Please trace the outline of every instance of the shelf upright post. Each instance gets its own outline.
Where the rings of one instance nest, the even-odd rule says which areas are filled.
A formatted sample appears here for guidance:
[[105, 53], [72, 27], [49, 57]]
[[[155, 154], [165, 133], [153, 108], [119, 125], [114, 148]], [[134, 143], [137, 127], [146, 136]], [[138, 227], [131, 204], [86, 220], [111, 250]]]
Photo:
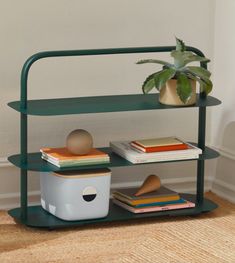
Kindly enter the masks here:
[[[21, 195], [20, 199], [21, 207], [21, 216], [22, 220], [26, 220], [27, 218], [27, 213], [28, 197], [27, 190], [28, 186], [27, 173], [27, 169], [21, 168], [21, 176], [20, 183]], [[27, 115], [22, 113], [21, 114], [21, 162], [24, 166], [27, 165]]]
[[28, 179], [27, 162], [28, 162], [27, 158], [28, 148], [27, 150], [28, 140], [28, 126], [27, 105], [27, 84], [28, 72], [31, 64], [26, 61], [22, 69], [21, 76], [21, 107], [24, 111], [25, 112], [21, 112], [20, 127], [20, 144], [21, 160], [22, 166], [21, 170], [20, 189], [21, 197], [20, 195], [21, 213], [21, 217], [22, 221], [26, 221], [27, 220], [28, 202]]
[[[198, 160], [197, 163], [197, 204], [199, 207], [203, 204], [204, 194], [204, 173], [205, 161], [203, 160]], [[203, 152], [205, 149], [205, 137], [206, 117], [206, 107], [199, 107], [199, 116], [198, 135], [198, 147], [202, 149]]]
[[[197, 163], [197, 188], [196, 203], [198, 207], [202, 207], [204, 199], [204, 179], [205, 161], [204, 159], [202, 160], [198, 160]], [[198, 127], [198, 147], [202, 149], [203, 152], [205, 149], [205, 145], [206, 125], [206, 108], [204, 105], [203, 107], [199, 107]], [[200, 92], [200, 97], [201, 99], [205, 99], [207, 95], [206, 96], [205, 92]], [[207, 69], [207, 64], [202, 62], [201, 66]]]

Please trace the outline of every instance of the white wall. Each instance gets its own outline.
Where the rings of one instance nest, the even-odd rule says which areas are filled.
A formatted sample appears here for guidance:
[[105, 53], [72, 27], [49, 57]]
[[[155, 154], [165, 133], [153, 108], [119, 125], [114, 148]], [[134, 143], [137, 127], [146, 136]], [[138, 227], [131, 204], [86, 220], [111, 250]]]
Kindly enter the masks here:
[[213, 190], [219, 194], [235, 202], [235, 141], [234, 137], [235, 131], [235, 81], [234, 77], [235, 69], [235, 52], [234, 48], [235, 44], [234, 26], [235, 22], [235, 1], [231, 0], [221, 1], [216, 1], [215, 24], [214, 51], [214, 70], [213, 68], [214, 76], [214, 95], [222, 100], [222, 105], [213, 109], [211, 123], [212, 128], [211, 139], [211, 143], [218, 149], [219, 149], [222, 155], [217, 161], [215, 167], [215, 181], [213, 185]]
[[[1, 1], [0, 18], [0, 33], [1, 37], [0, 46], [1, 53], [0, 66], [0, 86], [1, 92], [0, 101], [1, 105], [0, 112], [1, 127], [0, 132], [0, 165], [5, 167], [0, 169], [0, 198], [13, 197], [12, 193], [18, 192], [18, 169], [6, 166], [5, 158], [9, 155], [19, 152], [19, 115], [6, 106], [7, 101], [18, 100], [19, 92], [20, 70], [25, 60], [34, 53], [46, 50], [79, 49], [142, 46], [174, 45], [174, 36], [184, 39], [186, 44], [195, 46], [204, 51], [207, 57], [212, 58], [213, 52], [214, 13], [215, 3], [211, 0], [202, 0], [198, 1], [186, 0], [171, 1], [149, 0], [145, 1], [137, 0], [118, 0], [80, 1], [50, 0], [32, 1], [28, 0], [14, 1]], [[39, 98], [85, 96], [107, 94], [141, 93], [140, 86], [145, 77], [155, 69], [154, 65], [144, 66], [134, 65], [139, 58], [154, 57], [169, 57], [165, 55], [127, 55], [81, 58], [67, 58], [47, 59], [37, 62], [30, 71], [29, 86], [29, 98]], [[63, 145], [66, 135], [75, 128], [83, 128], [88, 130], [93, 134], [96, 147], [107, 145], [110, 140], [127, 139], [135, 137], [161, 136], [175, 134], [189, 140], [195, 140], [197, 132], [197, 112], [191, 109], [186, 111], [182, 110], [154, 112], [119, 113], [91, 115], [54, 117], [29, 117], [29, 151], [36, 151], [43, 146], [56, 146]], [[163, 179], [188, 177], [190, 181], [195, 179], [194, 163], [146, 166], [126, 170], [116, 169], [113, 173], [113, 183], [120, 183], [126, 180], [133, 181], [138, 181], [148, 173], [156, 171]], [[37, 191], [39, 187], [37, 173], [30, 177], [30, 191]]]

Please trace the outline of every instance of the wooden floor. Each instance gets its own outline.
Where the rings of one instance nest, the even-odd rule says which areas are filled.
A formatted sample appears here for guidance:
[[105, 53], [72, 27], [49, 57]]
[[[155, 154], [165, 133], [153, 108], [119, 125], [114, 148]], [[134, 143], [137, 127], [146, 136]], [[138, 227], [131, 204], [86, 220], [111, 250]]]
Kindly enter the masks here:
[[86, 263], [97, 263], [102, 262], [117, 263], [121, 262], [132, 263], [153, 263], [158, 262], [163, 263], [204, 263], [202, 262], [221, 263], [226, 262], [235, 263], [235, 205], [224, 200], [209, 192], [206, 197], [215, 201], [219, 204], [219, 208], [212, 212], [195, 217], [169, 217], [151, 220], [144, 220], [132, 221], [124, 223], [106, 224], [63, 230], [50, 231], [33, 229], [16, 224], [4, 211], [0, 212], [0, 263], [15, 263], [19, 262], [30, 263], [44, 262], [69, 263], [79, 262]]

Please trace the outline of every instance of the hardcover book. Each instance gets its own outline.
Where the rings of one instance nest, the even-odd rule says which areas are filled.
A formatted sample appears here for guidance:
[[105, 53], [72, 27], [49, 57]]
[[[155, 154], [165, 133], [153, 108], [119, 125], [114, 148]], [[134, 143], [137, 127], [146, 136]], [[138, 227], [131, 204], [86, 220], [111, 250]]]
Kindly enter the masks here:
[[97, 149], [93, 148], [89, 153], [90, 154], [82, 155], [76, 155], [69, 152], [66, 147], [61, 147], [63, 148], [44, 148], [40, 149], [40, 153], [41, 152], [53, 159], [58, 161], [69, 160], [78, 160], [90, 158], [105, 157], [109, 156], [107, 154]]
[[137, 142], [133, 141], [132, 143], [131, 141], [131, 146], [133, 146], [135, 148], [147, 153], [156, 152], [172, 151], [177, 150], [182, 150], [187, 149], [190, 147], [186, 144], [182, 143], [183, 144], [178, 144], [162, 146], [146, 147], [144, 147], [138, 144]]
[[43, 155], [42, 154], [41, 158], [46, 161], [49, 162], [54, 165], [58, 167], [69, 167], [78, 166], [89, 165], [93, 165], [109, 163], [111, 161], [108, 159], [95, 159], [79, 161], [80, 160], [68, 161], [56, 161], [52, 159], [48, 158]]
[[195, 207], [195, 204], [191, 202], [187, 201], [185, 203], [179, 204], [174, 204], [162, 206], [156, 206], [144, 208], [135, 208], [124, 203], [119, 201], [120, 200], [113, 199], [113, 203], [133, 213], [142, 213], [155, 212], [160, 211], [173, 210], [180, 209], [191, 208]]
[[163, 138], [159, 138], [145, 139], [132, 141], [135, 143], [141, 146], [142, 147], [148, 148], [149, 147], [165, 146], [174, 145], [179, 145], [184, 143], [179, 139], [175, 137], [161, 137]]
[[119, 189], [113, 192], [113, 197], [123, 202], [133, 206], [148, 204], [159, 202], [165, 202], [176, 201], [180, 200], [180, 197], [178, 193], [163, 186], [161, 186], [158, 190], [148, 193], [142, 195], [137, 197], [138, 196], [135, 196], [136, 191], [137, 193], [138, 187], [129, 188], [125, 188]]
[[164, 151], [159, 152], [145, 153], [137, 149], [135, 149], [131, 146], [129, 141], [121, 141], [117, 142], [111, 142], [110, 145], [113, 151], [114, 152], [132, 163], [143, 163], [160, 162], [178, 160], [197, 159], [202, 152], [203, 151], [199, 148], [188, 143], [186, 144], [190, 147], [189, 148], [184, 150]]
[[118, 194], [123, 196], [128, 199], [133, 200], [145, 199], [149, 198], [162, 197], [166, 197], [178, 195], [178, 193], [170, 189], [165, 187], [166, 186], [161, 186], [158, 190], [150, 192], [150, 193], [143, 194], [139, 196], [135, 196], [135, 193], [138, 191], [139, 187], [121, 188], [118, 189], [113, 192], [113, 194]]
[[122, 196], [117, 194], [113, 194], [113, 197], [116, 199], [120, 200], [120, 201], [128, 204], [132, 206], [142, 205], [144, 204], [148, 204], [156, 202], [164, 202], [175, 201], [180, 199], [180, 196], [178, 195], [170, 196], [160, 197], [156, 197], [143, 199], [135, 200], [131, 200]]
[[93, 165], [100, 164], [109, 163], [110, 161], [109, 155], [97, 149], [92, 149], [89, 154], [83, 155], [75, 155], [70, 153], [67, 149], [68, 148], [43, 148], [40, 150], [42, 154], [41, 158], [45, 160], [58, 167], [70, 167], [74, 166]]

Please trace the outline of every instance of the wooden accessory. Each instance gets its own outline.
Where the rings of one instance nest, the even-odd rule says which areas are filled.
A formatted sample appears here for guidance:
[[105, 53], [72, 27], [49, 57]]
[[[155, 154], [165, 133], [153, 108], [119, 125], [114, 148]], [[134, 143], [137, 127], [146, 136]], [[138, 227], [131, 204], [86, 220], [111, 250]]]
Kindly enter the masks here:
[[81, 155], [88, 154], [93, 146], [93, 140], [91, 134], [87, 131], [82, 129], [78, 129], [73, 131], [67, 136], [66, 142], [66, 146], [70, 153], [71, 152], [72, 154]]
[[149, 175], [145, 180], [142, 185], [136, 193], [135, 196], [140, 196], [140, 195], [154, 191], [160, 188], [161, 184], [160, 179], [158, 176], [154, 175]]

